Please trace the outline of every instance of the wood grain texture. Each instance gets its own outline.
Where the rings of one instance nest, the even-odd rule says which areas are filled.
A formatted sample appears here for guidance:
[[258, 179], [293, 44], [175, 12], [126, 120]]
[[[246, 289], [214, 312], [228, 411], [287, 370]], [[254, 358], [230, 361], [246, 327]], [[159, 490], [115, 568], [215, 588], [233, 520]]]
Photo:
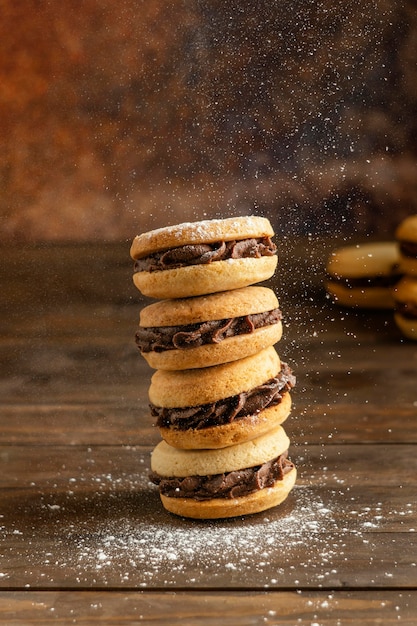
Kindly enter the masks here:
[[383, 614], [383, 624], [389, 626], [400, 623], [409, 626], [414, 626], [417, 612], [417, 596], [416, 592], [376, 591], [363, 591], [313, 592], [306, 590], [297, 592], [283, 591], [222, 593], [206, 591], [202, 593], [197, 591], [177, 592], [170, 591], [150, 593], [123, 591], [115, 593], [92, 591], [78, 591], [62, 592], [56, 591], [34, 592], [0, 592], [0, 621], [15, 626], [25, 626], [29, 623], [56, 624], [67, 624], [74, 623], [88, 626], [99, 623], [104, 626], [119, 626], [153, 623], [170, 626], [191, 626], [202, 623], [208, 626], [216, 626], [220, 623], [225, 626], [251, 626], [258, 624], [311, 626], [313, 622], [325, 626], [363, 624], [367, 626], [375, 626]]
[[387, 312], [342, 310], [328, 302], [322, 286], [323, 252], [305, 249], [301, 242], [282, 258], [283, 273], [274, 284], [285, 316], [284, 337], [277, 347], [282, 359], [293, 367], [297, 377], [292, 414], [284, 426], [291, 440], [290, 453], [300, 472], [296, 487], [281, 507], [251, 517], [201, 523], [172, 516], [162, 509], [157, 492], [148, 479], [151, 449], [160, 440], [149, 413], [147, 392], [152, 371], [138, 353], [133, 339], [143, 299], [132, 291], [126, 245], [35, 247], [19, 252], [6, 248], [0, 275], [1, 298], [0, 344], [0, 621], [9, 624], [49, 623], [108, 624], [164, 623], [285, 624], [352, 624], [401, 623], [414, 626], [417, 614], [417, 500], [417, 344], [402, 339]]

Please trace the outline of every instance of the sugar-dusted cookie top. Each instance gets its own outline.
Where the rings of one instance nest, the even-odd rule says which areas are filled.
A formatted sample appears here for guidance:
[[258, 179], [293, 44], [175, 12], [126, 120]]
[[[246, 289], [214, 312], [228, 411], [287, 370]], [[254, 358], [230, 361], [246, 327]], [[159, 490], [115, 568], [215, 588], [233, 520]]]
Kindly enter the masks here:
[[219, 241], [231, 241], [252, 238], [272, 237], [274, 233], [272, 226], [267, 218], [255, 216], [244, 216], [231, 218], [207, 220], [195, 222], [187, 222], [171, 226], [155, 229], [136, 236], [131, 245], [130, 254], [133, 259], [139, 259], [147, 256], [155, 252], [186, 245], [202, 243], [213, 243]]

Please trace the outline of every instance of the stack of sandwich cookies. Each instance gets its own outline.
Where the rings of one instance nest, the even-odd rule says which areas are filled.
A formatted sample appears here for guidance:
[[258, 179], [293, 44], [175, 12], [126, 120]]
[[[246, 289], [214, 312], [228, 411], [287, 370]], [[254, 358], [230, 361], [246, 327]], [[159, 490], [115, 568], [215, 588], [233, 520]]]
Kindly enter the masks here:
[[332, 252], [327, 263], [326, 289], [334, 301], [341, 306], [367, 308], [379, 308], [392, 309], [394, 305], [392, 290], [401, 278], [403, 274], [397, 242], [387, 241], [381, 242], [365, 243], [341, 247]]
[[166, 509], [179, 515], [203, 519], [237, 516], [262, 511], [282, 502], [293, 487], [297, 470], [288, 458], [289, 441], [281, 425], [288, 418], [291, 408], [290, 391], [296, 382], [291, 369], [281, 361], [273, 346], [282, 336], [281, 312], [277, 298], [271, 289], [252, 285], [272, 277], [277, 264], [276, 245], [270, 240], [274, 233], [268, 220], [255, 216], [181, 224], [135, 237], [130, 253], [135, 260], [134, 283], [145, 295], [161, 299], [142, 310], [136, 340], [139, 350], [151, 367], [157, 370], [152, 377], [149, 393], [151, 411], [163, 440], [156, 446], [151, 459], [151, 478], [159, 487], [161, 501]]
[[394, 318], [397, 325], [405, 337], [415, 340], [417, 339], [417, 215], [411, 215], [401, 222], [396, 231], [395, 236], [399, 246], [401, 262], [405, 275], [398, 283], [394, 289], [393, 293], [395, 304]]
[[328, 260], [326, 269], [327, 273], [325, 284], [327, 291], [335, 303], [344, 306], [366, 308], [378, 308], [393, 309], [395, 323], [405, 337], [415, 340], [417, 336], [417, 214], [409, 216], [400, 223], [396, 229], [394, 241], [366, 243], [342, 247], [333, 251]]

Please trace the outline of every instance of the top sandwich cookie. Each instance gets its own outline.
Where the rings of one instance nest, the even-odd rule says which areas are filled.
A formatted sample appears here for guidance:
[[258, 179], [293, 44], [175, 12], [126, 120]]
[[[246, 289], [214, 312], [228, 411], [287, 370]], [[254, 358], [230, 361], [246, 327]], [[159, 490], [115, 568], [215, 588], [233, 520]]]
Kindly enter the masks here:
[[398, 249], [396, 242], [376, 242], [348, 246], [339, 248], [333, 251], [328, 261], [327, 268], [326, 289], [337, 304], [344, 306], [370, 308], [394, 308], [394, 302], [392, 290], [403, 274]]
[[398, 227], [395, 234], [396, 239], [398, 242], [402, 266], [406, 274], [413, 276], [417, 276], [417, 214], [408, 217], [401, 222]]
[[146, 296], [163, 299], [168, 298], [182, 298], [235, 289], [264, 281], [272, 276], [277, 266], [277, 248], [270, 238], [275, 234], [268, 219], [254, 216], [232, 218], [189, 222], [158, 229], [136, 236], [132, 243], [130, 253], [135, 262], [133, 280], [136, 287]]
[[169, 299], [155, 302], [141, 310], [139, 328], [136, 334], [136, 344], [149, 365], [155, 369], [178, 370], [211, 366], [244, 358], [278, 342], [282, 335], [282, 316], [277, 298], [272, 290], [262, 286], [251, 286], [238, 289], [191, 298]]

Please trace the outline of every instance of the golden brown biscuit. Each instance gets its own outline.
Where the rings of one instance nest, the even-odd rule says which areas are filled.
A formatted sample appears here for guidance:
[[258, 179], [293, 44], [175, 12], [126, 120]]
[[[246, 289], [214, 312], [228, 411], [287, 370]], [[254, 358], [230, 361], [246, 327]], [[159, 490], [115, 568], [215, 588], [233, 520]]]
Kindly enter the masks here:
[[207, 220], [199, 222], [189, 222], [159, 229], [136, 236], [131, 245], [131, 255], [135, 262], [133, 280], [137, 288], [146, 296], [157, 298], [183, 298], [239, 288], [267, 280], [273, 275], [277, 264], [276, 246], [270, 239], [274, 233], [270, 222], [265, 218], [253, 216], [247, 216], [220, 220]]
[[193, 475], [205, 476], [240, 470], [249, 467], [260, 465], [282, 454], [288, 449], [290, 441], [283, 427], [278, 426], [266, 433], [249, 441], [225, 448], [219, 449], [197, 450], [188, 450], [176, 449], [164, 441], [160, 441], [153, 451], [151, 458], [151, 470], [163, 477], [177, 477], [181, 478]]
[[164, 300], [152, 304], [141, 310], [139, 328], [136, 334], [136, 342], [143, 356], [151, 367], [157, 369], [178, 370], [211, 366], [244, 358], [278, 342], [282, 335], [281, 313], [277, 299], [273, 291], [264, 287], [254, 286], [192, 298]]
[[343, 306], [370, 308], [393, 308], [394, 304], [392, 293], [392, 288], [401, 277], [403, 273], [400, 263], [398, 247], [395, 242], [376, 242], [374, 243], [365, 243], [339, 248], [332, 252], [328, 261], [327, 270], [326, 289], [336, 303]]
[[240, 360], [207, 368], [173, 371], [157, 370], [152, 376], [149, 391], [149, 400], [155, 405], [165, 408], [187, 407], [214, 402], [249, 390], [262, 384], [276, 375], [280, 370], [280, 359], [276, 351], [272, 346], [258, 353]]
[[211, 519], [250, 514], [268, 509], [284, 500], [295, 483], [296, 469], [287, 457], [289, 440], [283, 428], [279, 426], [254, 440], [218, 450], [179, 450], [171, 447], [164, 441], [160, 442], [153, 451], [151, 459], [151, 480], [159, 485], [161, 501], [166, 509], [178, 515], [203, 519]]
[[137, 259], [145, 257], [157, 251], [170, 249], [185, 245], [204, 243], [214, 243], [218, 241], [242, 240], [248, 237], [270, 237], [274, 235], [273, 229], [268, 219], [256, 216], [245, 216], [220, 219], [205, 220], [198, 222], [188, 222], [156, 229], [136, 236], [132, 242], [131, 253], [132, 258]]
[[405, 276], [396, 286], [393, 292], [395, 303], [394, 319], [398, 327], [406, 338], [417, 340], [417, 277], [409, 276]]
[[265, 488], [240, 497], [227, 500], [219, 498], [215, 498], [205, 501], [199, 501], [188, 498], [174, 498], [165, 496], [160, 494], [161, 501], [165, 509], [176, 515], [196, 519], [218, 519], [249, 515], [265, 511], [281, 504], [288, 496], [296, 481], [297, 473], [295, 465], [289, 473], [285, 474], [282, 480], [278, 480], [270, 487]]
[[220, 448], [254, 438], [281, 423], [288, 417], [291, 407], [290, 389], [295, 385], [295, 378], [287, 364], [281, 362], [273, 346], [255, 354], [233, 362], [205, 368], [176, 371], [157, 370], [152, 377], [149, 392], [150, 405], [152, 414], [163, 438], [173, 446], [186, 449]]

